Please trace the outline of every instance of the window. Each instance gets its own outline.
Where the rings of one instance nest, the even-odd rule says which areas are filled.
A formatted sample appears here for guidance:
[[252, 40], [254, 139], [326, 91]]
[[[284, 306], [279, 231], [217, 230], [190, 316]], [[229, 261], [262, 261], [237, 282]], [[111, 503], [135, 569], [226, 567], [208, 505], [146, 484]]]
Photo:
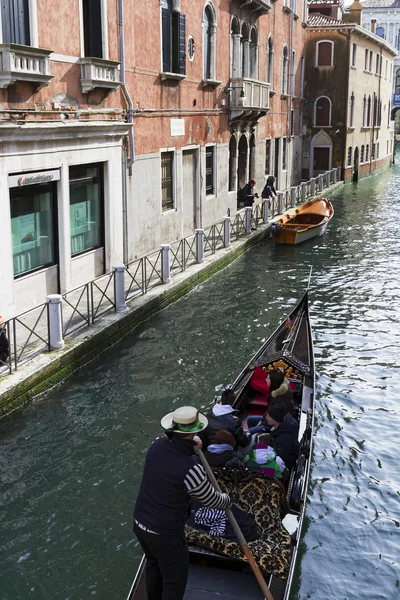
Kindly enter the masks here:
[[385, 39], [385, 31], [383, 27], [380, 26], [376, 28], [376, 35], [384, 39]]
[[291, 109], [290, 120], [290, 135], [293, 136], [294, 136], [294, 109]]
[[355, 99], [354, 92], [352, 92], [350, 99], [349, 121], [349, 126], [352, 128], [354, 128], [354, 113]]
[[29, 9], [29, 0], [2, 0], [1, 5], [2, 42], [4, 44], [15, 43], [13, 44], [31, 45], [30, 34]]
[[329, 41], [318, 41], [316, 47], [316, 66], [333, 66], [333, 50], [334, 46], [333, 42]]
[[389, 100], [388, 107], [388, 112], [387, 127], [391, 126], [390, 125], [390, 120], [391, 108], [391, 104]]
[[267, 141], [266, 139], [265, 150], [265, 174], [267, 177], [270, 173], [271, 155], [271, 141], [269, 138]]
[[362, 109], [362, 127], [366, 127], [367, 121], [367, 101], [366, 96], [365, 94], [363, 98]]
[[241, 77], [241, 62], [240, 58], [241, 46], [241, 38], [239, 22], [237, 18], [233, 16], [231, 23], [230, 50], [231, 53], [230, 58], [230, 74], [232, 78], [237, 78]]
[[303, 55], [301, 58], [301, 63], [300, 82], [300, 97], [303, 97], [304, 95], [304, 89], [305, 69], [305, 58]]
[[17, 277], [29, 272], [55, 264], [56, 260], [55, 239], [57, 229], [55, 221], [55, 187], [52, 183], [44, 185], [34, 185], [10, 189], [12, 241], [14, 276]]
[[287, 140], [286, 138], [282, 138], [282, 169], [284, 172], [287, 168]]
[[388, 156], [389, 152], [389, 140], [387, 140], [386, 149], [386, 153]]
[[193, 36], [189, 36], [188, 41], [188, 57], [190, 61], [193, 61], [194, 60], [195, 50], [195, 44]]
[[376, 74], [379, 74], [380, 70], [380, 56], [377, 52], [376, 57]]
[[369, 158], [369, 146], [367, 143], [366, 147], [365, 156], [365, 162], [368, 162]]
[[353, 147], [349, 146], [348, 150], [347, 165], [350, 166], [352, 165], [352, 148]]
[[103, 53], [102, 24], [102, 0], [82, 0], [83, 20], [84, 46], [84, 53], [86, 57], [104, 58]]
[[379, 143], [377, 143], [376, 148], [376, 158], [378, 161], [379, 157]]
[[282, 94], [287, 94], [288, 90], [288, 50], [287, 46], [284, 46], [283, 50], [282, 63]]
[[373, 51], [371, 50], [369, 54], [369, 71], [372, 72], [373, 58]]
[[273, 54], [274, 56], [273, 40], [271, 36], [270, 36], [268, 40], [267, 55], [267, 82], [271, 84], [271, 88], [273, 89]]
[[385, 63], [385, 79], [387, 79], [388, 69], [388, 61], [386, 58]]
[[258, 80], [258, 35], [257, 30], [253, 27], [251, 31], [250, 42], [250, 78]]
[[364, 155], [365, 149], [364, 145], [361, 146], [360, 157], [360, 163], [363, 163], [364, 161]]
[[395, 94], [400, 94], [400, 68], [396, 70], [395, 88]]
[[210, 195], [214, 195], [215, 191], [214, 182], [214, 156], [215, 146], [207, 146], [206, 149], [206, 196]]
[[173, 73], [182, 75], [186, 75], [186, 16], [180, 12], [173, 10], [173, 4], [172, 0], [162, 0], [161, 4], [162, 8], [162, 70], [166, 73]]
[[331, 124], [331, 102], [329, 98], [322, 96], [317, 99], [315, 103], [314, 118], [314, 123], [316, 127], [329, 127]]
[[358, 44], [354, 43], [352, 45], [352, 61], [351, 63], [352, 67], [356, 67], [357, 65], [357, 45]]
[[371, 126], [371, 96], [369, 96], [367, 102], [367, 121], [366, 126], [369, 127]]
[[167, 152], [161, 152], [161, 179], [162, 201], [162, 211], [164, 212], [170, 210], [174, 208], [174, 195], [173, 191], [174, 179], [173, 175], [174, 163], [174, 152], [171, 151]]
[[290, 92], [292, 96], [295, 95], [295, 82], [296, 62], [296, 52], [294, 49], [292, 52], [292, 57], [290, 75]]
[[371, 146], [371, 160], [374, 160], [375, 158], [375, 144], [374, 142]]
[[307, 21], [308, 12], [307, 9], [307, 0], [303, 0], [303, 22], [306, 23]]
[[95, 165], [75, 166], [70, 168], [69, 172], [70, 182], [70, 222], [71, 244], [71, 254], [74, 255], [103, 246], [103, 169], [102, 165], [96, 164]]
[[215, 79], [215, 46], [216, 48], [215, 39], [215, 13], [211, 4], [207, 4], [204, 10], [203, 27], [203, 45], [204, 67], [204, 73], [203, 75], [204, 79], [210, 80]]
[[365, 49], [365, 63], [364, 70], [368, 71], [369, 59], [369, 53], [368, 49]]
[[250, 41], [249, 37], [250, 35], [249, 28], [246, 22], [243, 22], [242, 26], [241, 49], [241, 56], [242, 60], [241, 67], [241, 77], [245, 78], [249, 77], [250, 68], [249, 53], [250, 45]]

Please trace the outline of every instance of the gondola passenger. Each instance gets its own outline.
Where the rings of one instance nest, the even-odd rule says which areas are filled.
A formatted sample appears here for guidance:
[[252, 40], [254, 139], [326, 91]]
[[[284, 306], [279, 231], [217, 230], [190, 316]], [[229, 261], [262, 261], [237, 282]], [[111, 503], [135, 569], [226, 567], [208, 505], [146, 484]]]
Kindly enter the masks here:
[[266, 419], [268, 424], [271, 428], [270, 433], [276, 444], [277, 455], [283, 460], [288, 469], [294, 466], [298, 457], [299, 449], [298, 435], [299, 425], [297, 421], [289, 414], [285, 414], [285, 409], [283, 405], [278, 405], [268, 407]]
[[244, 431], [240, 419], [234, 413], [233, 404], [235, 400], [235, 394], [232, 389], [228, 388], [223, 391], [220, 399], [207, 414], [208, 425], [202, 436], [206, 449], [211, 444], [213, 444], [217, 430], [226, 429], [231, 433], [235, 439], [235, 447], [246, 447], [252, 438], [248, 431]]
[[225, 465], [229, 461], [238, 456], [234, 449], [236, 445], [235, 439], [231, 433], [228, 430], [222, 429], [216, 433], [213, 444], [210, 444], [204, 454], [208, 462], [211, 467], [220, 467]]
[[195, 454], [196, 449], [201, 446], [201, 440], [195, 436], [207, 426], [207, 418], [194, 407], [181, 407], [165, 416], [160, 423], [168, 435], [157, 439], [151, 444], [146, 457], [143, 474], [134, 512], [134, 531], [146, 557], [146, 587], [148, 600], [182, 600], [185, 594], [188, 572], [189, 556], [184, 532], [185, 522], [189, 514], [190, 498], [195, 499], [205, 506], [221, 510], [231, 504], [229, 494], [216, 492], [208, 480], [206, 473]]
[[285, 464], [281, 457], [277, 456], [277, 453], [275, 449], [276, 443], [270, 434], [259, 434], [257, 436], [254, 448], [244, 457], [243, 461], [247, 467], [255, 468], [265, 475], [278, 479], [282, 479], [282, 475], [285, 471]]

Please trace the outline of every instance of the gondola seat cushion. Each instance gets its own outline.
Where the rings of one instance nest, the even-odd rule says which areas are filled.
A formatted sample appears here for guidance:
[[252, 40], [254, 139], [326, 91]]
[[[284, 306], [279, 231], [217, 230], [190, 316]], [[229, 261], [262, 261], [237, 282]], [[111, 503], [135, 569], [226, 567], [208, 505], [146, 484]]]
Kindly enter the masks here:
[[[282, 578], [287, 577], [291, 555], [291, 537], [282, 524], [282, 519], [287, 511], [284, 488], [281, 484], [255, 470], [246, 468], [239, 460], [235, 459], [226, 464], [224, 468], [215, 469], [215, 474], [223, 492], [229, 493], [235, 505], [254, 518], [262, 533], [258, 539], [248, 544], [259, 565], [266, 573], [270, 573]], [[239, 543], [214, 535], [207, 533], [186, 525], [186, 536], [188, 543], [204, 547], [223, 555], [236, 559], [247, 561]]]

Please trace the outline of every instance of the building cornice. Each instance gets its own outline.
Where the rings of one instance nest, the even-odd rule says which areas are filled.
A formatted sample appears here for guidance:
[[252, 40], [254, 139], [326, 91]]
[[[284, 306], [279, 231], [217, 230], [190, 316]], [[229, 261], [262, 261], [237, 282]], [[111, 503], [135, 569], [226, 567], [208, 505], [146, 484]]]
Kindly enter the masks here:
[[64, 139], [107, 138], [121, 138], [129, 133], [132, 124], [119, 121], [88, 121], [84, 122], [80, 121], [75, 122], [65, 121], [59, 122], [31, 123], [19, 124], [8, 122], [0, 121], [0, 143], [11, 142], [25, 143], [29, 141], [40, 141]]

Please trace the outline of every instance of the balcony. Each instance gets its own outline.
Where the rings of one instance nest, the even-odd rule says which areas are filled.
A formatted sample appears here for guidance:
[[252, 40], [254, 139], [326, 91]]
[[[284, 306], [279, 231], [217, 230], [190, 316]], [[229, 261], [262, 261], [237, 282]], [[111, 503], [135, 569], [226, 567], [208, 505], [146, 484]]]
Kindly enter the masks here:
[[256, 118], [260, 117], [266, 114], [269, 109], [270, 84], [261, 82], [253, 79], [242, 78], [232, 79], [228, 89], [231, 89], [230, 107], [231, 111], [231, 118], [235, 118], [241, 115], [247, 118], [249, 117]]
[[243, 5], [244, 6], [252, 12], [255, 11], [259, 11], [261, 15], [263, 14], [267, 14], [270, 9], [271, 9], [271, 5], [269, 0], [247, 0], [247, 2], [244, 2]]
[[0, 44], [0, 58], [1, 62], [0, 79], [0, 88], [6, 88], [18, 81], [25, 81], [34, 83], [37, 89], [41, 88], [48, 85], [53, 77], [50, 73], [50, 55], [53, 51], [23, 45], [13, 44]]
[[85, 94], [96, 88], [102, 88], [107, 89], [110, 91], [115, 90], [120, 86], [119, 75], [119, 62], [99, 58], [89, 57], [80, 58], [81, 68], [81, 81], [82, 93]]

